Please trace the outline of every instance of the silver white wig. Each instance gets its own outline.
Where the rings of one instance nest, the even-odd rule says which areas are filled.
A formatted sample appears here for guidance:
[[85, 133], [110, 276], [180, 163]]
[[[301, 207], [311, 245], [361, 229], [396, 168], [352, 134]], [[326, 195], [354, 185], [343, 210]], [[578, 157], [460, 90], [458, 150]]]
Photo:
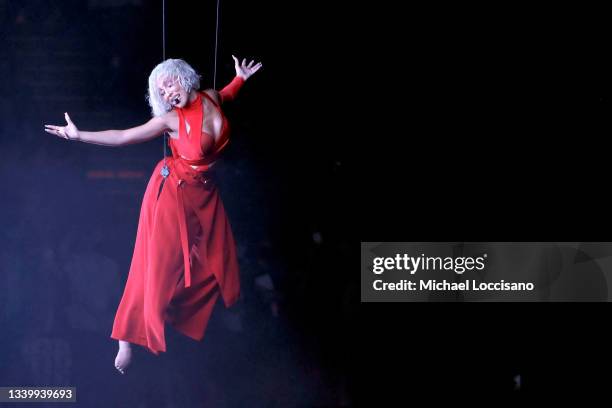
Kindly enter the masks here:
[[164, 78], [169, 77], [178, 79], [180, 85], [189, 93], [193, 90], [198, 90], [200, 86], [200, 77], [192, 67], [182, 59], [167, 59], [155, 67], [150, 74], [148, 81], [148, 93], [147, 100], [151, 108], [152, 116], [160, 116], [172, 110], [172, 106], [164, 101], [157, 86], [157, 82], [158, 78]]

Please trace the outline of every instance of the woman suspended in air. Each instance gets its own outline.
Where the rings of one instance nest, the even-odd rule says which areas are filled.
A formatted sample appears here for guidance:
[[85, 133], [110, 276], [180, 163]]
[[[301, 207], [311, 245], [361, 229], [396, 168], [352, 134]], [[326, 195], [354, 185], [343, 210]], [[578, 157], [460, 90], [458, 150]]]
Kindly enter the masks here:
[[230, 307], [238, 298], [240, 288], [235, 244], [230, 225], [210, 170], [229, 140], [229, 126], [221, 107], [224, 102], [234, 99], [244, 82], [262, 67], [261, 63], [240, 61], [234, 55], [236, 77], [219, 92], [212, 89], [199, 91], [200, 77], [189, 64], [179, 59], [168, 59], [156, 66], [150, 74], [148, 82], [148, 101], [152, 109], [153, 118], [143, 125], [123, 130], [111, 130], [91, 132], [79, 130], [65, 112], [66, 126], [45, 125], [45, 131], [66, 139], [108, 146], [120, 146], [148, 141], [167, 132], [170, 136], [171, 157], [162, 159], [157, 165], [147, 185], [142, 204], [133, 256], [125, 289], [114, 320], [111, 338], [118, 340], [119, 348], [114, 365], [123, 375], [131, 360], [131, 344], [141, 345], [154, 354], [166, 351], [164, 328], [165, 323], [171, 324], [176, 330], [196, 340], [202, 339], [215, 302], [220, 294], [226, 307]]

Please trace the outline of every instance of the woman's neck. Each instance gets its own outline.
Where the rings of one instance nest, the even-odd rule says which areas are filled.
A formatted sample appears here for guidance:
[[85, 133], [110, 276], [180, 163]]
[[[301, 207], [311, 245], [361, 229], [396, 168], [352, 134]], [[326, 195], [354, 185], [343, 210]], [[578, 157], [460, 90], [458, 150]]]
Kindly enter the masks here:
[[189, 94], [189, 100], [188, 98], [189, 104], [191, 104], [196, 100], [197, 96], [197, 91], [193, 90], [191, 90]]

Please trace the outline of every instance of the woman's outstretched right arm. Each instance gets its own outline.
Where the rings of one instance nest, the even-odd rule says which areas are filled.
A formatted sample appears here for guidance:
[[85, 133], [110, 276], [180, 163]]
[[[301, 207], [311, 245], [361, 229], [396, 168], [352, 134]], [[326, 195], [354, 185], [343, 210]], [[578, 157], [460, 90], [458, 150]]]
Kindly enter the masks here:
[[92, 132], [79, 130], [71, 120], [68, 114], [65, 112], [66, 126], [45, 125], [46, 132], [66, 139], [107, 146], [120, 146], [138, 143], [150, 140], [160, 135], [166, 130], [170, 130], [167, 121], [167, 115], [159, 116], [154, 117], [145, 124], [132, 128], [120, 130], [114, 130], [96, 131]]

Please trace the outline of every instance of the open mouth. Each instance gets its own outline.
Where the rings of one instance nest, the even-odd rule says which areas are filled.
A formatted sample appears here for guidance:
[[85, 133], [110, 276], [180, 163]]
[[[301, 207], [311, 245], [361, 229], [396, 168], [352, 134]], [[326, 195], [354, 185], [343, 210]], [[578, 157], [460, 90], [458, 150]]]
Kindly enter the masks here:
[[172, 99], [172, 105], [177, 106], [180, 102], [180, 96], [177, 95], [177, 96]]

